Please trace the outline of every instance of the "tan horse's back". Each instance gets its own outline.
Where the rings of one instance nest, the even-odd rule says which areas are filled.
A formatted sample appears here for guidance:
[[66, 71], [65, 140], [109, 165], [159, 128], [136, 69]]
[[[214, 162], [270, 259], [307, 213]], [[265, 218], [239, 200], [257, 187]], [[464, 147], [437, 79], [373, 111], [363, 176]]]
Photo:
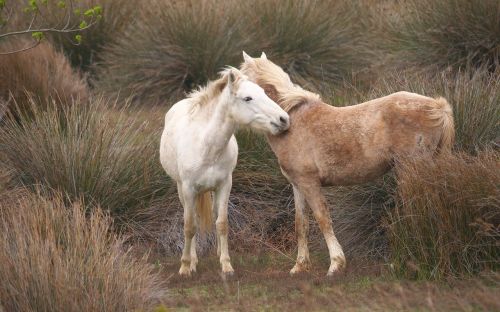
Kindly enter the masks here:
[[289, 112], [292, 120], [288, 135], [280, 137], [270, 137], [273, 150], [277, 153], [280, 163], [287, 175], [303, 176], [305, 171], [318, 176], [324, 185], [346, 185], [366, 182], [383, 174], [390, 168], [394, 158], [399, 155], [412, 155], [424, 153], [433, 153], [440, 149], [450, 150], [453, 141], [454, 131], [451, 107], [443, 98], [435, 99], [408, 92], [400, 92], [353, 106], [343, 107], [334, 107], [320, 102], [304, 104]]

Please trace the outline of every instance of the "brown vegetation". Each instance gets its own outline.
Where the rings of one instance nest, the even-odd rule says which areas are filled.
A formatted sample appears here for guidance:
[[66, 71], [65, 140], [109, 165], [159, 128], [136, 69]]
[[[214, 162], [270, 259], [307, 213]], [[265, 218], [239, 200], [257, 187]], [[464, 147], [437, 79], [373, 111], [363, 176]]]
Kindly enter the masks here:
[[397, 274], [405, 277], [428, 278], [438, 279], [444, 277], [475, 274], [485, 270], [497, 270], [500, 265], [500, 246], [498, 242], [500, 233], [500, 155], [492, 151], [485, 151], [476, 156], [470, 156], [466, 154], [444, 155], [436, 159], [401, 160], [397, 167], [397, 190], [396, 207], [389, 214], [388, 232], [390, 243], [390, 254]]
[[98, 208], [94, 208], [86, 216], [86, 207], [82, 200], [67, 204], [63, 195], [56, 195], [50, 198], [21, 189], [16, 189], [0, 197], [0, 308], [10, 311], [126, 311], [152, 309], [166, 296], [164, 283], [158, 274], [153, 272], [153, 266], [147, 263], [144, 257], [139, 258], [133, 257], [123, 244], [123, 237], [113, 234], [111, 227], [111, 219]]
[[[11, 110], [15, 107], [24, 110], [29, 109], [29, 97], [37, 99], [39, 105], [45, 105], [49, 102], [53, 102], [59, 105], [70, 105], [75, 101], [83, 101], [87, 99], [88, 95], [88, 89], [85, 80], [75, 71], [71, 67], [68, 61], [63, 54], [56, 51], [53, 46], [47, 43], [41, 43], [40, 45], [30, 50], [13, 54], [0, 56], [0, 118], [8, 109]], [[3, 42], [1, 46], [1, 51], [11, 51], [26, 45], [26, 41], [21, 40], [19, 41]]]

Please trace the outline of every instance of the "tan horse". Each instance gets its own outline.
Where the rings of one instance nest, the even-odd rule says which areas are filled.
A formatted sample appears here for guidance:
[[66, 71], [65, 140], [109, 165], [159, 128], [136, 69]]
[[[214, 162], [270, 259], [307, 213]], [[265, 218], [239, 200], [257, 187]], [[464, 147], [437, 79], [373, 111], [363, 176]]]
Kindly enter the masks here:
[[267, 59], [264, 52], [260, 58], [252, 58], [243, 52], [245, 62], [241, 66], [241, 71], [263, 88], [268, 96], [280, 105], [290, 115], [290, 129], [283, 134], [276, 136], [267, 136], [268, 141], [278, 160], [283, 173], [293, 187], [296, 213], [295, 218], [298, 243], [298, 255], [296, 263], [290, 274], [308, 270], [310, 263], [307, 244], [308, 220], [305, 209], [306, 205], [310, 207], [327, 243], [331, 262], [328, 273], [330, 275], [345, 266], [345, 256], [333, 232], [331, 220], [324, 196], [321, 191], [321, 186], [347, 185], [357, 184], [369, 181], [386, 173], [390, 168], [396, 156], [426, 153], [434, 153], [440, 150], [450, 150], [454, 139], [454, 125], [451, 107], [443, 97], [435, 99], [408, 92], [398, 92], [357, 105], [345, 107], [334, 107], [323, 102], [319, 95], [306, 91], [292, 83], [288, 75], [279, 67]]

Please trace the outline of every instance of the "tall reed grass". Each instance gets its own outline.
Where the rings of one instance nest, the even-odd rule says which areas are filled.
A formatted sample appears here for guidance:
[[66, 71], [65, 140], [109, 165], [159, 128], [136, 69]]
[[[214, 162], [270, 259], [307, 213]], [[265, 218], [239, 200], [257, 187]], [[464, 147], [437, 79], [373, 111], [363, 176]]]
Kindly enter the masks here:
[[[50, 44], [44, 42], [30, 50], [9, 55], [0, 56], [0, 118], [7, 112], [17, 108], [25, 112], [30, 109], [30, 98], [36, 99], [39, 105], [44, 106], [51, 102], [61, 106], [76, 102], [84, 102], [88, 97], [88, 88], [85, 81], [78, 71], [73, 70], [64, 55], [56, 51]], [[30, 44], [25, 40], [2, 42], [1, 51], [12, 51]]]
[[492, 151], [482, 151], [477, 157], [461, 153], [454, 155], [443, 155], [435, 160], [423, 159], [399, 161], [397, 173], [397, 192], [395, 209], [389, 213], [388, 233], [390, 242], [391, 256], [395, 271], [398, 276], [421, 279], [434, 279], [473, 274], [486, 270], [495, 270], [499, 268], [500, 248], [498, 241], [500, 237], [500, 165], [499, 153]]
[[143, 205], [156, 196], [164, 192], [169, 183], [159, 163], [158, 157], [159, 133], [147, 129], [147, 121], [137, 121], [126, 114], [126, 108], [114, 109], [116, 105], [99, 98], [93, 99], [86, 105], [76, 105], [61, 107], [51, 103], [44, 111], [35, 99], [31, 98], [29, 103], [34, 116], [20, 115], [17, 121], [8, 121], [0, 130], [0, 143], [2, 160], [5, 167], [12, 168], [12, 173], [18, 183], [29, 185], [41, 184], [46, 188], [59, 191], [73, 199], [83, 198], [87, 202], [100, 204], [103, 209], [109, 209], [113, 216], [124, 216], [136, 207]]
[[444, 0], [440, 1], [426, 0], [411, 0], [406, 2], [400, 13], [402, 17], [396, 20], [392, 27], [391, 35], [393, 44], [392, 48], [397, 52], [395, 61], [400, 60], [402, 64], [415, 66], [420, 68], [425, 67], [439, 71], [447, 68], [458, 69], [464, 69], [468, 67], [477, 68], [482, 67], [494, 72], [500, 65], [500, 2], [493, 0], [474, 1], [462, 0]]
[[66, 205], [64, 195], [58, 194], [50, 198], [45, 198], [39, 193], [32, 193], [26, 190], [20, 189], [2, 193], [0, 200], [0, 309], [7, 311], [140, 311], [151, 310], [166, 298], [166, 287], [159, 274], [154, 272], [153, 266], [147, 262], [146, 257], [138, 258], [132, 255], [130, 250], [125, 247], [123, 237], [115, 234], [111, 231], [112, 223], [110, 217], [96, 207], [88, 214], [83, 201], [76, 201]]

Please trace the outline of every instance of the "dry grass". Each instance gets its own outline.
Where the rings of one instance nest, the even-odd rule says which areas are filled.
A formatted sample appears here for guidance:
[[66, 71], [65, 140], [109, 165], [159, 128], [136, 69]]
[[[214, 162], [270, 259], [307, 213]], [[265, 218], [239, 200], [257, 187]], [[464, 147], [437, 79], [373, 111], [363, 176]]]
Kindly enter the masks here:
[[49, 199], [25, 190], [17, 190], [2, 194], [0, 202], [0, 309], [8, 311], [126, 311], [151, 310], [165, 298], [165, 285], [158, 273], [153, 273], [153, 266], [147, 263], [144, 257], [138, 259], [133, 257], [123, 244], [123, 237], [113, 234], [111, 227], [111, 219], [97, 207], [86, 216], [84, 203], [80, 201], [66, 204], [63, 196], [57, 195]]
[[[4, 55], [0, 57], [0, 109], [0, 117], [2, 117], [8, 109], [13, 109], [16, 102], [18, 108], [22, 110], [29, 110], [29, 97], [37, 98], [39, 105], [45, 105], [49, 102], [54, 102], [60, 105], [66, 105], [74, 100], [85, 101], [88, 96], [88, 89], [85, 81], [78, 72], [73, 70], [64, 55], [58, 52], [48, 43], [43, 43], [36, 47], [27, 51], [8, 55]], [[25, 40], [2, 42], [1, 51], [12, 51], [27, 44]]]
[[218, 71], [228, 64], [235, 65], [241, 56], [242, 44], [245, 40], [241, 35], [239, 28], [242, 19], [241, 14], [235, 14], [237, 2], [232, 0], [224, 1], [207, 0], [199, 1], [153, 1], [143, 9], [136, 25], [116, 39], [116, 43], [106, 48], [103, 57], [102, 67], [100, 67], [98, 87], [102, 90], [112, 93], [120, 92], [126, 96], [131, 95], [140, 100], [140, 104], [163, 103], [170, 99], [176, 99], [183, 95], [184, 91], [189, 90], [215, 77]]
[[475, 274], [484, 270], [499, 268], [500, 248], [498, 241], [500, 237], [500, 194], [498, 186], [500, 185], [500, 153], [492, 151], [483, 151], [475, 157], [463, 154], [441, 156], [435, 160], [423, 159], [402, 161], [398, 164], [397, 177], [398, 186], [397, 190], [396, 207], [389, 215], [388, 233], [390, 241], [392, 262], [398, 275], [413, 278], [428, 278], [435, 279], [466, 274]]
[[406, 2], [400, 13], [403, 18], [397, 19], [392, 26], [392, 39], [395, 52], [394, 61], [401, 63], [405, 66], [415, 66], [420, 69], [440, 71], [447, 68], [462, 69], [469, 67], [477, 68], [482, 67], [492, 71], [500, 67], [500, 23], [498, 22], [500, 14], [500, 2], [493, 0], [472, 1], [466, 0], [444, 0], [440, 1], [428, 0], [412, 0]]
[[345, 0], [256, 1], [245, 3], [232, 0], [220, 1], [211, 0], [191, 1], [153, 1], [139, 14], [136, 27], [130, 28], [111, 45], [106, 48], [99, 71], [98, 89], [113, 93], [120, 92], [126, 96], [133, 94], [140, 103], [164, 103], [169, 100], [178, 99], [185, 92], [215, 77], [217, 72], [225, 65], [236, 66], [242, 62], [242, 50], [253, 53], [264, 51], [286, 70], [299, 82], [315, 88], [347, 79], [353, 72], [364, 71], [369, 64], [375, 62], [377, 54], [372, 46], [372, 34], [366, 31], [372, 23], [372, 17], [367, 5]]
[[[74, 3], [79, 7], [81, 12], [98, 5], [102, 7], [102, 18], [92, 27], [79, 33], [82, 37], [82, 42], [78, 45], [74, 38], [75, 33], [52, 34], [49, 39], [56, 46], [62, 48], [64, 52], [68, 57], [72, 65], [94, 74], [96, 69], [95, 65], [101, 61], [101, 55], [103, 48], [122, 36], [127, 27], [133, 27], [136, 18], [144, 5], [147, 6], [149, 1], [143, 1], [143, 5], [138, 5], [135, 1], [123, 0], [80, 0]], [[64, 13], [50, 15], [50, 24], [57, 24], [57, 22], [64, 21]], [[77, 15], [73, 12], [70, 12], [74, 27], [78, 29], [78, 25], [82, 19], [81, 15]]]
[[168, 180], [158, 160], [159, 133], [149, 128], [147, 121], [138, 120], [128, 112], [126, 105], [120, 109], [114, 109], [115, 103], [111, 103], [99, 98], [93, 99], [86, 105], [76, 105], [60, 107], [53, 103], [42, 109], [37, 101], [31, 97], [29, 104], [34, 116], [20, 115], [17, 121], [9, 120], [0, 130], [1, 158], [3, 166], [12, 169], [13, 182], [29, 186], [40, 184], [45, 188], [59, 191], [73, 199], [84, 198], [86, 202], [99, 204], [105, 209], [109, 209], [114, 217], [124, 218], [135, 208], [146, 204], [156, 196], [164, 193], [168, 185]]

